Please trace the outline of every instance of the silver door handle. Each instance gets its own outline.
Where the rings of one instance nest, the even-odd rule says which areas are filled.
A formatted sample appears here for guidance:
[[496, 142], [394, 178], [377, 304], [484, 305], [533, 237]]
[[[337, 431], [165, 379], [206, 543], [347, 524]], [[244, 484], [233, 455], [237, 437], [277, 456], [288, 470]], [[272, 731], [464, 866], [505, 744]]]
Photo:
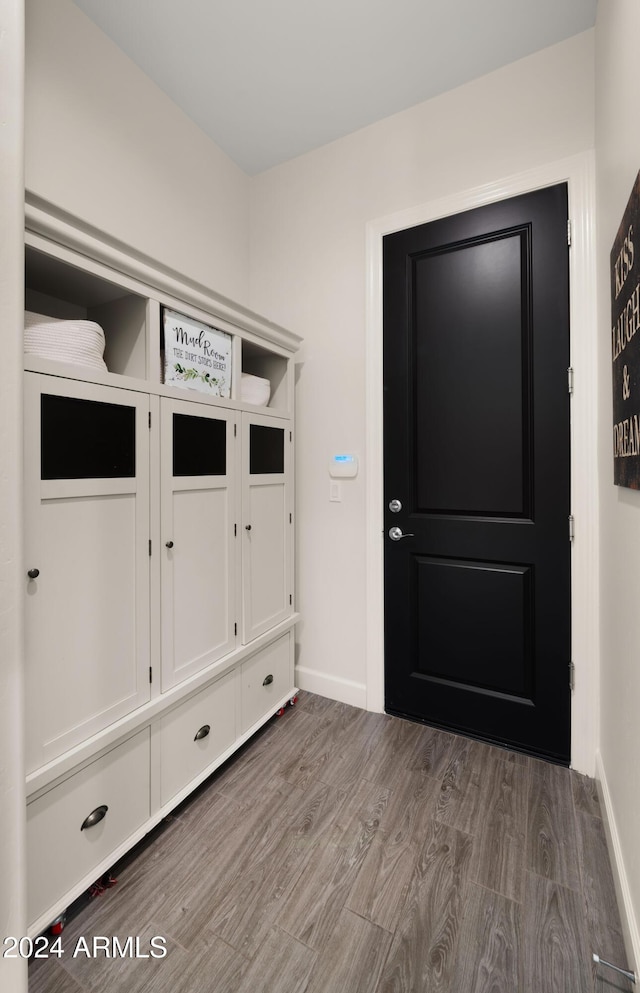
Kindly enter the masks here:
[[402, 528], [395, 526], [390, 528], [388, 533], [390, 538], [395, 541], [399, 541], [403, 538], [409, 537], [413, 537], [415, 535], [412, 533], [403, 533]]

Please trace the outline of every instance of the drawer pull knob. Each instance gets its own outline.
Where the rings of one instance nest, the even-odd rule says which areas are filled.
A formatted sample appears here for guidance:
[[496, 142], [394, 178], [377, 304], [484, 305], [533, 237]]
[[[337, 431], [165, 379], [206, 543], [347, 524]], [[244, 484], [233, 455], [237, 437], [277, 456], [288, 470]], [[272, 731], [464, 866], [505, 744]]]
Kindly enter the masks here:
[[200, 740], [208, 736], [210, 732], [210, 724], [205, 724], [198, 730], [194, 738], [194, 742]]
[[39, 569], [35, 568], [33, 568], [28, 570], [27, 574], [30, 579], [36, 579], [39, 575]]
[[81, 831], [92, 827], [99, 823], [106, 816], [108, 809], [108, 805], [101, 805], [95, 809], [86, 817], [81, 826]]
[[268, 674], [265, 678], [263, 682], [263, 686], [265, 686], [269, 685], [274, 682], [273, 681], [274, 678], [272, 674]]

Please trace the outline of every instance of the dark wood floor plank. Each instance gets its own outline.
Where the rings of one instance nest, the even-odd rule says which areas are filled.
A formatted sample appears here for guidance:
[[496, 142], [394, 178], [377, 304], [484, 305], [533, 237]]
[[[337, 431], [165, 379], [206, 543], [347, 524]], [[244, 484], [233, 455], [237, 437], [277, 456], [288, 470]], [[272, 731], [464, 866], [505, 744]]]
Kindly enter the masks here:
[[281, 827], [281, 831], [272, 837], [271, 843], [249, 858], [226, 888], [208, 920], [207, 927], [245, 955], [253, 956], [263, 940], [269, 932], [287, 894], [294, 886], [305, 865], [325, 842], [338, 818], [346, 797], [345, 793], [319, 782], [312, 785], [296, 802], [296, 810]]
[[[96, 929], [96, 925], [84, 930], [71, 941], [71, 936], [64, 932], [66, 953], [63, 962], [64, 967], [83, 990], [106, 990], [120, 987], [131, 993], [181, 993], [197, 986], [187, 986], [187, 979], [193, 981], [202, 970], [200, 966], [203, 955], [209, 961], [220, 952], [212, 948], [211, 942], [197, 954], [187, 951], [164, 933], [161, 927], [152, 922], [132, 931], [122, 928], [121, 919], [110, 924], [103, 918], [101, 931]], [[159, 958], [160, 938], [164, 940], [167, 956]], [[109, 941], [108, 955], [102, 939]], [[204, 983], [197, 988], [208, 991], [208, 986]], [[236, 970], [240, 965], [240, 959], [236, 954]]]
[[53, 958], [34, 960], [28, 966], [28, 993], [84, 993], [83, 989], [78, 983], [65, 969], [58, 959]]
[[612, 993], [632, 987], [591, 962], [591, 951], [624, 966], [624, 950], [605, 838], [593, 782], [559, 767], [418, 725], [302, 694], [300, 710], [293, 708], [267, 726], [114, 868], [119, 882], [67, 923], [62, 940], [71, 951], [80, 936], [138, 937], [166, 936], [169, 953], [164, 960], [88, 959], [47, 960], [30, 965], [30, 993], [296, 993], [526, 993]]
[[389, 800], [390, 791], [364, 781], [359, 784], [343, 807], [325, 846], [318, 851], [318, 855], [302, 872], [291, 892], [278, 918], [278, 925], [316, 951], [322, 950], [330, 936], [377, 832]]
[[354, 726], [358, 727], [358, 716], [364, 713], [353, 707], [333, 701], [333, 706], [318, 717], [313, 729], [302, 741], [298, 740], [296, 754], [281, 766], [282, 775], [288, 782], [303, 789], [315, 779], [321, 778], [326, 766], [335, 758], [341, 737]]
[[423, 725], [415, 725], [418, 731], [415, 749], [408, 762], [408, 768], [413, 771], [421, 771], [436, 779], [442, 779], [448, 765], [452, 745], [455, 740], [455, 736], [437, 729]]
[[[604, 827], [601, 819], [580, 811], [576, 814], [578, 830], [578, 839], [584, 903], [586, 910], [586, 923], [589, 951], [598, 954], [601, 958], [622, 968], [629, 969], [622, 936], [615, 888], [609, 859]], [[600, 975], [613, 981], [614, 974], [593, 964], [594, 977]], [[624, 989], [633, 989], [629, 981], [617, 979]]]
[[587, 776], [571, 771], [571, 777], [573, 798], [576, 811], [580, 811], [598, 817], [602, 817], [597, 787], [595, 780]]
[[378, 989], [378, 993], [455, 993], [451, 983], [456, 968], [459, 935], [468, 891], [468, 876], [472, 851], [472, 838], [442, 823], [432, 821], [429, 835], [420, 855]]
[[455, 740], [451, 747], [448, 763], [443, 776], [435, 814], [436, 819], [465, 833], [473, 834], [480, 829], [485, 806], [484, 800], [486, 784], [494, 774], [497, 759], [495, 755], [496, 750], [479, 742], [460, 737]]
[[244, 971], [240, 985], [234, 993], [303, 993], [307, 990], [310, 974], [316, 963], [316, 953], [278, 928], [273, 928], [266, 936], [261, 946], [260, 955], [255, 957], [248, 968]]
[[439, 785], [438, 781], [418, 772], [398, 770], [396, 774], [396, 788], [392, 791], [388, 807], [382, 818], [380, 829], [375, 836], [348, 898], [346, 905], [348, 909], [391, 932], [395, 931], [417, 860], [429, 830]]
[[521, 764], [496, 760], [489, 767], [482, 781], [484, 808], [481, 825], [478, 830], [478, 842], [475, 846], [471, 877], [476, 882], [512, 900], [521, 902], [523, 894], [527, 829], [527, 806], [528, 772], [526, 767]]
[[298, 702], [293, 709], [296, 711], [303, 711], [316, 716], [326, 713], [326, 711], [331, 709], [333, 701], [328, 698], [302, 690], [299, 694]]
[[581, 885], [580, 879], [574, 809], [573, 805], [570, 773], [568, 769], [556, 765], [538, 763], [536, 770], [530, 773], [528, 816], [527, 868], [538, 875], [578, 891]]
[[424, 727], [397, 717], [387, 721], [368, 760], [365, 778], [369, 781], [393, 789], [396, 784], [399, 771], [408, 769], [419, 743], [423, 738]]
[[451, 991], [464, 991], [468, 993], [517, 993], [521, 988], [522, 978], [522, 909], [520, 905], [478, 885], [472, 884], [464, 915], [455, 975], [451, 987]]
[[384, 714], [360, 711], [354, 719], [347, 735], [343, 734], [337, 742], [331, 761], [325, 764], [319, 776], [324, 782], [330, 785], [343, 787], [367, 777], [370, 769], [373, 755], [384, 734], [386, 727], [393, 723], [393, 719]]
[[156, 913], [156, 917], [173, 937], [187, 948], [194, 947], [211, 920], [221, 902], [242, 871], [252, 860], [259, 859], [262, 853], [268, 852], [280, 838], [284, 828], [294, 818], [303, 792], [293, 789], [278, 776], [264, 786], [261, 802], [256, 802], [252, 808], [237, 808], [233, 816], [227, 818], [224, 827], [220, 824], [220, 833], [225, 835], [222, 840], [213, 828], [211, 838], [211, 851], [207, 872], [203, 872], [201, 861], [195, 860], [180, 873], [180, 887], [173, 893], [172, 901], [166, 901]]
[[391, 940], [390, 934], [344, 909], [337, 920], [330, 945], [324, 953], [318, 956], [318, 961], [306, 993], [374, 993], [382, 970]]
[[581, 894], [529, 872], [526, 879], [523, 924], [523, 993], [566, 993], [570, 991], [584, 991], [592, 993], [591, 958], [587, 943]]

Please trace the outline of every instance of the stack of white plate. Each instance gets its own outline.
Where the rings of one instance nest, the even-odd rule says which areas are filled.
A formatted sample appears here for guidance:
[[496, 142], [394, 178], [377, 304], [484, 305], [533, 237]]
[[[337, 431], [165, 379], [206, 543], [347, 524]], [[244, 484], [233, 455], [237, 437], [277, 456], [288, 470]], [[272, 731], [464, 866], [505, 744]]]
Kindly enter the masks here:
[[241, 401], [255, 405], [264, 406], [268, 404], [270, 397], [271, 389], [271, 385], [268, 379], [242, 373], [241, 378]]
[[104, 361], [105, 338], [103, 329], [95, 322], [83, 320], [64, 320], [54, 318], [26, 311], [25, 318], [24, 349], [25, 353], [56, 361], [82, 365], [107, 372], [107, 367]]

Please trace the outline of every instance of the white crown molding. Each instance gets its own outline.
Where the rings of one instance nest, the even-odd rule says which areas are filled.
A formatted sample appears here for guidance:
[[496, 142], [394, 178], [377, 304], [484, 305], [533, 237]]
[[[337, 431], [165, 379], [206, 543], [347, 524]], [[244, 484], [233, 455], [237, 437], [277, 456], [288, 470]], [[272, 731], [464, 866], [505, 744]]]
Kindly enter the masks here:
[[174, 299], [181, 300], [242, 330], [278, 345], [291, 352], [297, 350], [302, 340], [298, 335], [266, 319], [192, 279], [164, 265], [83, 221], [27, 190], [25, 197], [25, 224], [28, 231], [102, 264]]

